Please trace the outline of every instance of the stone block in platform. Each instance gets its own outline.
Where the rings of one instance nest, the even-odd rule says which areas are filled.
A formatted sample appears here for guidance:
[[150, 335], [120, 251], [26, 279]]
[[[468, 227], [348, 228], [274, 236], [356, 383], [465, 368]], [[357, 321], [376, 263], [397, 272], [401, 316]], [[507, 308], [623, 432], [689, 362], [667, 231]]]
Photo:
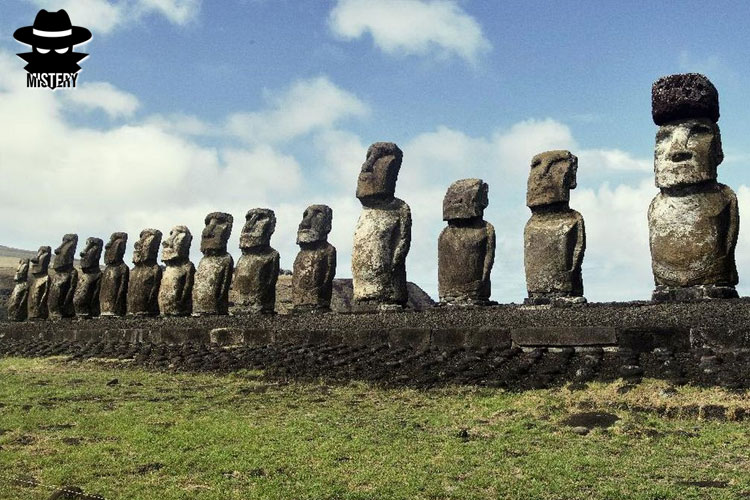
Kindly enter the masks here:
[[617, 345], [617, 329], [613, 327], [579, 327], [561, 326], [559, 327], [531, 327], [515, 328], [511, 330], [511, 337], [514, 343], [520, 346], [571, 346], [594, 345]]

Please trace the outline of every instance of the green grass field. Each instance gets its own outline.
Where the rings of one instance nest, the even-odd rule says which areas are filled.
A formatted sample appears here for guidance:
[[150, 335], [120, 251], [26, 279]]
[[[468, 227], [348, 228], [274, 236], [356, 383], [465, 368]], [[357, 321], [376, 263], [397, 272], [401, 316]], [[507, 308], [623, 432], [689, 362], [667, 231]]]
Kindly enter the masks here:
[[[359, 382], [337, 385], [269, 382], [258, 371], [226, 375], [157, 373], [109, 363], [69, 364], [57, 359], [0, 359], [0, 499], [48, 499], [58, 485], [75, 485], [109, 499], [392, 498], [608, 498], [675, 499], [698, 498], [750, 498], [750, 421], [703, 420], [699, 414], [669, 419], [647, 410], [653, 407], [689, 408], [713, 403], [737, 409], [750, 405], [750, 394], [689, 387], [670, 388], [665, 382], [649, 380], [631, 389], [622, 382], [591, 385], [585, 390], [556, 389], [509, 393], [501, 390], [466, 387], [427, 390], [385, 389]], [[620, 418], [609, 427], [594, 427], [588, 434], [563, 422], [568, 416], [585, 411], [607, 412]]]

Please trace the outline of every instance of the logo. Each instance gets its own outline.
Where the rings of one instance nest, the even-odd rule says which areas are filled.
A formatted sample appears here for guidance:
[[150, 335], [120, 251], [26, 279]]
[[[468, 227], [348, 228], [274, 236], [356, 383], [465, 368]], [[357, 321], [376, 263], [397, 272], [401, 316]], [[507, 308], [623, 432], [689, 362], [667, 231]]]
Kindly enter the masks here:
[[69, 15], [65, 10], [50, 13], [42, 8], [37, 15], [32, 26], [27, 26], [17, 29], [13, 35], [16, 40], [33, 48], [31, 52], [16, 54], [22, 59], [28, 63], [24, 68], [27, 72], [27, 87], [33, 88], [40, 87], [54, 90], [60, 88], [75, 88], [80, 68], [78, 63], [89, 55], [73, 52], [74, 46], [89, 41], [93, 34], [86, 28], [72, 25]]

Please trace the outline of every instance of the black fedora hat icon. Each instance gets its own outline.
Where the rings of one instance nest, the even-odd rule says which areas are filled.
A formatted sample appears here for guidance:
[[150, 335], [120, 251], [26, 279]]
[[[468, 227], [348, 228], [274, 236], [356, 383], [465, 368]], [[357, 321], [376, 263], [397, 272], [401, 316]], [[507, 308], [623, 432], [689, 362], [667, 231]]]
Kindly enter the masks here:
[[69, 47], [86, 42], [93, 36], [87, 28], [72, 25], [69, 15], [64, 9], [54, 12], [48, 12], [42, 8], [37, 15], [32, 26], [28, 26], [17, 29], [13, 35], [16, 40], [25, 44], [45, 49], [55, 49]]

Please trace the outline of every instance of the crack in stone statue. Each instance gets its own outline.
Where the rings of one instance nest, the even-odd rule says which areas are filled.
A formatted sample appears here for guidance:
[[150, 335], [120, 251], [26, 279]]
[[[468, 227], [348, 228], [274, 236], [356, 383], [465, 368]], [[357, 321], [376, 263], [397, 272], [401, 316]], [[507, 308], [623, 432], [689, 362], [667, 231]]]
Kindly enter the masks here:
[[528, 295], [524, 303], [530, 305], [546, 304], [559, 305], [583, 304], [587, 301], [583, 296], [583, 285], [581, 268], [586, 246], [584, 221], [580, 213], [569, 207], [570, 190], [576, 188], [577, 157], [564, 150], [556, 150], [538, 154], [532, 159], [527, 188], [527, 205], [533, 212], [524, 229], [524, 262]]
[[14, 278], [15, 284], [9, 299], [7, 309], [9, 321], [19, 322], [27, 319], [28, 311], [28, 301], [29, 285], [28, 280], [29, 266], [30, 258], [20, 259]]
[[71, 318], [75, 316], [73, 299], [77, 282], [77, 272], [74, 265], [75, 252], [79, 237], [75, 234], [66, 234], [63, 238], [61, 245], [55, 251], [55, 257], [53, 261], [54, 274], [51, 276], [48, 300], [49, 319]]
[[161, 231], [149, 228], [142, 231], [134, 245], [133, 260], [134, 266], [130, 272], [127, 299], [127, 315], [144, 316], [159, 316], [158, 294], [162, 277], [162, 270], [157, 261], [162, 235]]
[[205, 255], [200, 261], [196, 272], [193, 290], [193, 315], [228, 315], [229, 293], [234, 265], [233, 258], [227, 251], [227, 243], [231, 234], [233, 219], [231, 214], [219, 212], [212, 212], [205, 217], [205, 226], [202, 232], [200, 251]]
[[104, 258], [105, 268], [101, 279], [100, 296], [100, 316], [125, 316], [127, 305], [126, 299], [129, 279], [129, 268], [123, 260], [128, 237], [127, 233], [121, 232], [116, 232], [111, 235], [109, 242], [105, 246]]
[[50, 246], [40, 246], [36, 256], [31, 258], [30, 263], [31, 280], [29, 285], [28, 308], [28, 314], [27, 316], [29, 320], [42, 320], [48, 318], [48, 306], [49, 280], [48, 269], [51, 257], [52, 251]]
[[736, 195], [729, 187], [717, 182], [717, 168], [723, 159], [720, 131], [717, 123], [719, 116], [718, 93], [713, 85], [705, 76], [694, 73], [669, 75], [656, 81], [652, 88], [652, 116], [655, 124], [659, 126], [656, 136], [654, 160], [655, 184], [660, 190], [649, 205], [648, 218], [653, 273], [656, 286], [652, 296], [653, 301], [692, 300], [710, 298], [733, 298], [738, 296], [735, 286], [738, 282], [734, 253], [739, 229], [739, 215]]
[[314, 312], [329, 312], [330, 308], [333, 286], [333, 281], [336, 270], [336, 248], [326, 241], [332, 226], [332, 209], [326, 205], [317, 204], [308, 206], [298, 227], [297, 240], [300, 250], [294, 261], [292, 281], [292, 290], [293, 312], [297, 313]]
[[488, 185], [480, 179], [463, 179], [455, 182], [449, 187], [443, 201], [443, 220], [448, 221], [448, 226], [441, 232], [438, 242], [438, 285], [441, 304], [465, 306], [492, 304], [489, 300], [491, 292], [490, 274], [494, 262], [496, 239], [494, 227], [488, 222], [483, 220], [484, 209], [488, 206]]
[[162, 244], [162, 260], [166, 266], [161, 281], [158, 297], [158, 304], [161, 314], [165, 316], [188, 316], [192, 314], [192, 295], [195, 276], [195, 267], [189, 259], [189, 253], [193, 235], [185, 225], [178, 225], [171, 230], [168, 236]]
[[255, 208], [248, 211], [246, 215], [246, 221], [240, 237], [240, 248], [243, 254], [238, 261], [233, 282], [233, 302], [232, 313], [237, 315], [262, 313], [267, 314], [273, 314], [275, 306], [275, 293], [279, 270], [280, 257], [278, 252], [270, 246], [270, 239], [275, 230], [276, 222], [275, 214], [272, 210], [263, 208]]
[[411, 215], [409, 205], [394, 196], [396, 183], [402, 161], [403, 153], [395, 143], [377, 142], [369, 147], [359, 175], [356, 195], [364, 207], [356, 225], [352, 255], [353, 297], [354, 301], [352, 311], [359, 312], [402, 309], [407, 304], [406, 270], [405, 261], [411, 244]]
[[89, 237], [86, 241], [85, 247], [80, 253], [81, 261], [80, 259], [81, 271], [79, 274], [73, 300], [75, 313], [77, 318], [86, 319], [100, 315], [100, 292], [102, 273], [99, 264], [104, 244], [102, 239], [93, 237]]

